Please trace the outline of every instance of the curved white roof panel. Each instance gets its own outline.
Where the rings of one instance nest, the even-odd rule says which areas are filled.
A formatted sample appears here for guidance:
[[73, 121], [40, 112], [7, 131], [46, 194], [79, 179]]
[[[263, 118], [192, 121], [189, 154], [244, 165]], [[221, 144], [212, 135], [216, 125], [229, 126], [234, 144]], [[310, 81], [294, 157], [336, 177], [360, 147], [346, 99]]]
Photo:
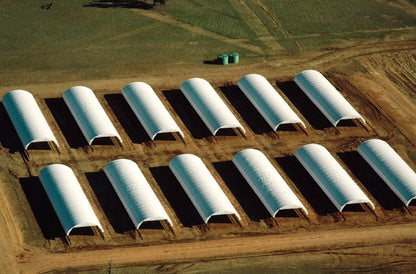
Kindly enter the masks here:
[[365, 194], [329, 152], [327, 149], [320, 145], [316, 144], [309, 144], [298, 149], [296, 153], [296, 157], [333, 203], [339, 211], [342, 211], [345, 206], [349, 204], [368, 203], [374, 208], [373, 204]]
[[67, 166], [60, 164], [52, 164], [42, 169], [39, 174], [39, 178], [67, 236], [70, 234], [72, 229], [81, 227], [96, 226], [103, 232], [103, 229], [97, 218], [72, 169]]
[[416, 174], [408, 165], [394, 150], [389, 144], [384, 141], [377, 139], [372, 139], [362, 143], [358, 148], [359, 153], [369, 164], [403, 202], [408, 206], [412, 200], [416, 199]]
[[212, 216], [217, 215], [225, 215], [234, 214], [239, 219], [241, 218], [212, 175], [199, 157], [191, 154], [182, 154], [177, 156], [170, 161], [169, 166], [173, 173], [180, 183], [205, 223], [207, 223]]
[[24, 90], [13, 90], [3, 96], [3, 104], [22, 143], [24, 148], [26, 151], [31, 144], [37, 142], [46, 142], [51, 141], [55, 143], [57, 147], [59, 147], [58, 143], [36, 101], [32, 94]]
[[279, 125], [284, 124], [289, 124], [298, 123], [305, 127], [305, 125], [297, 115], [267, 80], [267, 79], [258, 74], [249, 74], [238, 80], [238, 85], [246, 96], [272, 128], [276, 131]]
[[155, 140], [154, 139], [158, 133], [178, 132], [183, 139], [184, 135], [176, 123], [149, 84], [141, 82], [134, 82], [125, 86], [122, 90], [122, 94], [134, 112], [136, 116], [144, 127], [151, 140]]
[[349, 119], [361, 119], [365, 123], [366, 123], [364, 119], [349, 103], [329, 81], [319, 72], [315, 70], [306, 70], [296, 75], [294, 80], [296, 83], [310, 99], [320, 110], [335, 127], [339, 121]]
[[172, 223], [166, 212], [141, 171], [136, 163], [130, 160], [124, 159], [119, 159], [111, 162], [106, 166], [104, 170], [112, 185], [130, 217], [136, 228], [138, 230], [142, 223], [149, 221], [157, 221], [166, 220], [172, 227]]
[[263, 153], [254, 149], [245, 149], [236, 154], [233, 158], [233, 162], [272, 216], [275, 217], [279, 210], [301, 208], [307, 216], [308, 213], [306, 209], [278, 172]]
[[219, 96], [211, 85], [206, 80], [199, 78], [191, 78], [183, 83], [180, 88], [182, 92], [214, 136], [215, 136], [219, 129], [228, 128], [239, 128], [245, 134], [245, 130], [230, 110]]
[[63, 95], [63, 99], [71, 112], [82, 132], [90, 146], [94, 140], [94, 139], [102, 137], [117, 137], [121, 143], [122, 140], [109, 118], [100, 104], [93, 91], [87, 87], [81, 86], [74, 86], [65, 91]]

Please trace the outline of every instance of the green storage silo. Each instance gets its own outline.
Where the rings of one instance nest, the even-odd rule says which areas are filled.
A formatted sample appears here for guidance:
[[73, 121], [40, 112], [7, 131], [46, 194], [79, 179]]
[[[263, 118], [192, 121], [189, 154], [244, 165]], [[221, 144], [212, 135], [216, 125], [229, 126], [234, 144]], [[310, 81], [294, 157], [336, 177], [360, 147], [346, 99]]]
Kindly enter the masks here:
[[229, 61], [228, 55], [224, 54], [220, 54], [222, 55], [218, 55], [217, 58], [219, 64], [223, 65], [227, 65]]
[[229, 63], [239, 63], [239, 54], [237, 53], [231, 53], [229, 54], [228, 55], [229, 59]]

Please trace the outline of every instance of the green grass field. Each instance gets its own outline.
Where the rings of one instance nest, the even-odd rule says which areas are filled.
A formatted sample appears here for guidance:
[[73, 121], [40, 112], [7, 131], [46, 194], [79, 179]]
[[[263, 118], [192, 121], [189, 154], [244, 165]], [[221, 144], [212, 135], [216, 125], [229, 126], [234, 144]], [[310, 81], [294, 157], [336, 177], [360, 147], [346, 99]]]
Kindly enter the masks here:
[[[416, 16], [409, 12], [396, 1], [357, 0], [343, 1], [319, 0], [282, 1], [254, 0], [235, 1], [231, 0], [169, 0], [166, 5], [145, 10], [136, 8], [147, 4], [132, 1], [78, 0], [68, 1], [61, 0], [55, 1], [49, 11], [40, 7], [49, 1], [27, 0], [3, 0], [0, 4], [0, 86], [47, 82], [58, 82], [74, 80], [135, 77], [141, 73], [162, 70], [167, 66], [207, 66], [202, 62], [215, 59], [218, 54], [238, 51], [243, 62], [262, 60], [274, 55], [296, 55], [349, 41], [372, 39], [382, 39], [404, 33], [414, 33], [416, 25]], [[415, 1], [407, 1], [408, 5], [416, 6]]]

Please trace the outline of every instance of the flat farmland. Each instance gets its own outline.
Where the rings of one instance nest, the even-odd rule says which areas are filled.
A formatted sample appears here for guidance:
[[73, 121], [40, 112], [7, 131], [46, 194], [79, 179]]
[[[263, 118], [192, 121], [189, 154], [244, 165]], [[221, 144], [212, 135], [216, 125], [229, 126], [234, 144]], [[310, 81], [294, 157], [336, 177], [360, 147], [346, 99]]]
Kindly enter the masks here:
[[[359, 143], [372, 138], [385, 139], [412, 168], [416, 168], [416, 142], [415, 109], [416, 65], [415, 8], [410, 1], [366, 1], [359, 10], [358, 2], [316, 1], [316, 6], [261, 1], [194, 1], [170, 1], [164, 6], [153, 6], [141, 1], [76, 1], [69, 3], [54, 2], [50, 10], [42, 10], [37, 2], [1, 4], [0, 24], [8, 29], [0, 28], [4, 50], [0, 55], [0, 96], [15, 88], [26, 89], [34, 95], [60, 144], [59, 150], [34, 149], [24, 152], [2, 104], [0, 104], [0, 243], [11, 248], [2, 250], [2, 266], [10, 272], [109, 272], [168, 271], [173, 272], [298, 271], [414, 271], [416, 206], [406, 208], [356, 152]], [[62, 163], [72, 168], [104, 228], [103, 236], [88, 230], [70, 236], [70, 245], [63, 237], [63, 231], [37, 177], [42, 168], [51, 163]], [[142, 227], [137, 233], [103, 171], [104, 165], [117, 158], [131, 159], [138, 164], [173, 222], [172, 231], [154, 223]], [[169, 160], [182, 153], [193, 153], [202, 159], [242, 218], [240, 223], [221, 218], [205, 225], [168, 167]], [[340, 214], [293, 155], [298, 148], [311, 142], [325, 146], [359, 185], [375, 205], [375, 211], [365, 207], [353, 207]], [[296, 212], [283, 212], [273, 219], [231, 162], [233, 155], [246, 147], [263, 151], [309, 211], [308, 217]], [[66, 89], [75, 85], [85, 85], [93, 90], [121, 136], [122, 144], [112, 142], [88, 146], [61, 96]], [[169, 136], [152, 142], [122, 96], [121, 89], [131, 81], [143, 81], [150, 84], [185, 134], [184, 140]], [[298, 72], [311, 68], [321, 71], [366, 120], [366, 124], [356, 121], [334, 128], [294, 83], [293, 78]], [[246, 130], [246, 135], [232, 131], [213, 137], [179, 90], [181, 83], [192, 77], [200, 77], [209, 81]], [[237, 80], [249, 73], [263, 74], [295, 111], [306, 125], [304, 130], [298, 127], [283, 127], [274, 133], [238, 87]], [[211, 62], [217, 53], [240, 52], [242, 63], [219, 67]], [[348, 18], [345, 14], [366, 17], [365, 23]], [[37, 16], [36, 22], [27, 21]]]
[[407, 1], [332, 1], [326, 0], [312, 1], [272, 1], [247, 0], [241, 1], [227, 0], [205, 1], [172, 1], [166, 5], [153, 7], [149, 1], [121, 1], [83, 0], [54, 2], [50, 9], [43, 9], [37, 0], [19, 1], [6, 0], [0, 3], [0, 32], [2, 50], [0, 54], [0, 87], [17, 86], [25, 84], [96, 80], [130, 78], [141, 78], [157, 75], [167, 78], [180, 77], [184, 70], [188, 75], [198, 71], [229, 70], [233, 68], [220, 68], [212, 63], [218, 54], [237, 52], [242, 56], [240, 66], [276, 62], [291, 56], [309, 56], [314, 53], [362, 43], [409, 39], [414, 38], [416, 19], [414, 5]]

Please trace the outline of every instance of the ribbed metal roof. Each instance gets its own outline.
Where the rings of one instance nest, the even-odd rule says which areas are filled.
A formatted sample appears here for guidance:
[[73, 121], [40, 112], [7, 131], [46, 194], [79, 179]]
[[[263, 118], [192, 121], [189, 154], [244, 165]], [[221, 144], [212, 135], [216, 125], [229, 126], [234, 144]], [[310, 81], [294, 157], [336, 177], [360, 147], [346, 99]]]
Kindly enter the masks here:
[[31, 143], [52, 141], [59, 147], [58, 143], [38, 105], [34, 97], [30, 92], [23, 90], [13, 90], [4, 95], [2, 101], [23, 146], [27, 150]]
[[151, 140], [154, 140], [158, 133], [178, 132], [183, 137], [185, 136], [151, 87], [147, 84], [142, 82], [134, 82], [125, 86], [122, 91], [124, 97], [145, 129]]
[[172, 223], [165, 210], [146, 179], [136, 163], [130, 160], [124, 159], [118, 159], [108, 163], [104, 170], [111, 183], [137, 230], [144, 222], [153, 221], [159, 221], [166, 220], [172, 227]]
[[180, 89], [214, 136], [220, 129], [229, 128], [239, 128], [245, 134], [245, 130], [230, 110], [219, 96], [211, 85], [206, 80], [199, 78], [193, 78], [186, 81], [181, 85]]
[[191, 154], [181, 154], [172, 159], [169, 163], [169, 166], [173, 173], [180, 183], [205, 223], [207, 223], [212, 216], [217, 215], [226, 215], [233, 214], [239, 219], [241, 218], [212, 175], [199, 157]]
[[39, 178], [67, 236], [71, 233], [72, 229], [82, 227], [97, 226], [103, 233], [103, 229], [94, 212], [76, 177], [71, 168], [61, 164], [52, 164], [42, 169], [39, 174]]
[[267, 80], [267, 79], [258, 74], [249, 74], [238, 80], [238, 85], [246, 96], [272, 128], [276, 131], [279, 125], [298, 123], [305, 127], [305, 125], [295, 112], [290, 107], [286, 102]]
[[92, 90], [83, 86], [74, 86], [65, 91], [63, 95], [63, 99], [71, 112], [83, 134], [90, 146], [94, 140], [94, 139], [102, 137], [117, 137], [120, 142], [122, 142], [121, 138], [114, 126], [102, 107]]
[[260, 199], [266, 208], [273, 217], [275, 217], [279, 210], [292, 209], [302, 209], [307, 216], [308, 212], [301, 202], [290, 188], [282, 177], [263, 153], [258, 150], [252, 149], [245, 149], [236, 154], [233, 158], [233, 162], [256, 194]]
[[328, 80], [319, 72], [315, 70], [306, 70], [296, 75], [295, 80], [296, 83], [310, 99], [320, 110], [335, 127], [339, 121], [349, 119], [361, 119], [365, 123], [364, 119], [350, 104]]
[[320, 145], [316, 144], [308, 144], [298, 149], [296, 153], [296, 157], [312, 177], [333, 203], [339, 211], [342, 211], [345, 206], [349, 204], [368, 203], [374, 208], [373, 204], [365, 194], [342, 167], [329, 152], [327, 149]]
[[359, 153], [402, 201], [407, 206], [409, 206], [410, 202], [416, 198], [416, 174], [409, 166], [394, 150], [387, 142], [377, 139], [372, 139], [362, 143], [358, 148]]

